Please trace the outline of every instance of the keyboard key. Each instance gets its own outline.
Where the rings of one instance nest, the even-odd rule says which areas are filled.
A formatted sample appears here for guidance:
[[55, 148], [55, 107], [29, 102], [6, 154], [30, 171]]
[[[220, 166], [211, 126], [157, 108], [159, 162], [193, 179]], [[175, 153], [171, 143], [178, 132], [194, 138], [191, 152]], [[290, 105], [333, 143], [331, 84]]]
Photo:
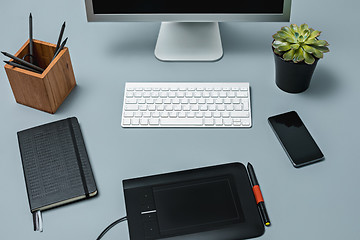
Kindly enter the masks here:
[[205, 126], [213, 126], [214, 124], [214, 120], [212, 119], [204, 119], [204, 122]]
[[223, 122], [221, 118], [217, 118], [213, 120], [215, 120], [215, 125], [218, 126], [222, 126], [223, 124]]
[[134, 112], [128, 111], [129, 112], [124, 112], [124, 117], [127, 117], [125, 118], [129, 117], [133, 117], [134, 116]]
[[126, 104], [136, 104], [137, 103], [137, 99], [133, 98], [127, 98], [126, 100]]
[[164, 119], [160, 119], [160, 124], [166, 126], [180, 126], [178, 125], [187, 126], [202, 126], [203, 124], [203, 119], [201, 118], [176, 118], [170, 119], [172, 118], [168, 118]]
[[250, 120], [248, 119], [242, 119], [241, 121], [243, 126], [250, 126]]
[[204, 118], [211, 118], [212, 117], [212, 113], [210, 112], [205, 112], [204, 116], [206, 117]]
[[140, 119], [138, 118], [132, 118], [131, 120], [131, 124], [134, 125], [139, 125], [140, 123]]
[[170, 118], [176, 118], [177, 117], [177, 113], [175, 112], [170, 112], [169, 115]]
[[242, 102], [243, 106], [243, 110], [248, 111], [249, 109], [249, 103], [248, 99], [243, 99]]
[[134, 105], [133, 104], [129, 105], [126, 105], [125, 108], [126, 111], [137, 111], [138, 109], [138, 105]]
[[249, 117], [249, 113], [246, 111], [233, 111], [232, 113], [231, 111], [231, 116], [234, 118], [247, 118]]
[[154, 118], [156, 119], [150, 119], [149, 121], [149, 125], [159, 125], [159, 121], [160, 122], [158, 118]]
[[143, 125], [147, 125], [148, 123], [148, 119], [142, 118], [144, 119], [140, 119], [140, 124]]
[[234, 126], [241, 126], [241, 120], [238, 118], [234, 118], [233, 121]]
[[232, 119], [223, 119], [223, 122], [225, 126], [231, 126], [232, 124]]
[[184, 112], [180, 112], [178, 115], [179, 118], [185, 118], [186, 117], [186, 113]]
[[123, 121], [123, 125], [130, 125], [131, 123], [131, 119], [127, 118], [124, 118]]

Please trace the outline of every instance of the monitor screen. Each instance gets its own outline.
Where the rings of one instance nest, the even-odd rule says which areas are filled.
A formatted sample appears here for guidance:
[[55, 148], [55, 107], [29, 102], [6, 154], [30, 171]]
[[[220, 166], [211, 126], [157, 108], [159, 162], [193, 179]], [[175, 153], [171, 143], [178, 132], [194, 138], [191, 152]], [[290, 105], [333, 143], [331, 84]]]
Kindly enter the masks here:
[[280, 14], [283, 12], [284, 0], [244, 0], [240, 1], [226, 0], [219, 1], [193, 0], [170, 1], [162, 0], [139, 0], [125, 1], [103, 0], [93, 0], [93, 9], [95, 14], [152, 14], [150, 13], [157, 14], [163, 13], [174, 14], [182, 14], [191, 13], [195, 14], [208, 13], [221, 13], [234, 14], [238, 13], [245, 14]]
[[129, 1], [109, 0], [85, 0], [85, 3], [88, 21], [93, 22], [101, 21], [105, 22], [128, 21], [179, 21], [190, 21], [194, 22], [201, 21], [215, 21], [219, 22], [228, 21], [249, 21], [253, 22], [276, 21], [289, 21], [291, 5], [291, 0], [243, 0], [239, 1], [227, 0], [217, 1], [195, 0], [168, 1], [162, 0], [133, 0]]

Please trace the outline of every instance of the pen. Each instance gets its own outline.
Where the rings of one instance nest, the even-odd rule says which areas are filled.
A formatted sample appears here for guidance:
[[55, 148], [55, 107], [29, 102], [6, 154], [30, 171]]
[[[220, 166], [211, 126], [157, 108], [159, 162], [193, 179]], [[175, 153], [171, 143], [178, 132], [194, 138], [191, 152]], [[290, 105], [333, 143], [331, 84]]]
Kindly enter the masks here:
[[1, 53], [10, 58], [16, 61], [17, 62], [18, 62], [27, 67], [31, 68], [40, 72], [42, 72], [45, 70], [41, 68], [24, 60], [10, 54], [6, 52], [1, 52]]
[[271, 224], [269, 218], [264, 202], [260, 188], [254, 171], [253, 166], [249, 163], [248, 162], [247, 167], [251, 182], [252, 182], [253, 190], [257, 204], [258, 207], [263, 219], [265, 225], [268, 226]]
[[66, 38], [62, 43], [59, 48], [55, 53], [53, 59], [50, 61], [53, 61], [58, 54], [64, 47], [66, 43], [68, 38]]
[[6, 63], [14, 67], [22, 68], [22, 69], [30, 71], [37, 73], [42, 74], [42, 72], [36, 70], [20, 64], [13, 62], [7, 61], [3, 61]]
[[33, 34], [32, 19], [32, 15], [30, 12], [29, 21], [29, 51], [30, 59], [30, 63], [33, 63]]
[[57, 45], [55, 51], [56, 53], [59, 48], [61, 43], [61, 42], [65, 27], [65, 22], [64, 22], [61, 28], [61, 29], [58, 40]]

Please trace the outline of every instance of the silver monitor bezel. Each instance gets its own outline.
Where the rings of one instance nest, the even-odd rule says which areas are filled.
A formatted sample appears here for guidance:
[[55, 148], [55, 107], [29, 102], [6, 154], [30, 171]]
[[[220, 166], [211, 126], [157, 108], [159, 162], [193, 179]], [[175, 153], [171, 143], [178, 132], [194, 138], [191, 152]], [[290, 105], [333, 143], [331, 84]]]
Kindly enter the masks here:
[[188, 13], [180, 14], [94, 14], [92, 0], [85, 0], [86, 11], [88, 23], [89, 22], [155, 22], [213, 22], [211, 21], [220, 22], [236, 21], [249, 22], [284, 22], [290, 20], [291, 4], [291, 0], [284, 0], [283, 14], [199, 14], [186, 14]]

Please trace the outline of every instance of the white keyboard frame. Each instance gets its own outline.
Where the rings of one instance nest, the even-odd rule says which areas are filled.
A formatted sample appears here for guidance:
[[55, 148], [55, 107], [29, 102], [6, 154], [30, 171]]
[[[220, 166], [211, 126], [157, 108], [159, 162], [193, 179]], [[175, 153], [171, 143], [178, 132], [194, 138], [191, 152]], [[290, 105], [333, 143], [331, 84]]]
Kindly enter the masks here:
[[[250, 84], [247, 82], [126, 82], [125, 85], [122, 112], [121, 122], [121, 126], [125, 128], [195, 128], [252, 128], [252, 117], [250, 89]], [[209, 126], [204, 124], [200, 125], [164, 125], [124, 125], [124, 115], [127, 96], [127, 89], [131, 88], [135, 90], [136, 89], [142, 89], [143, 92], [147, 88], [158, 88], [158, 87], [171, 89], [172, 88], [177, 88], [179, 89], [184, 88], [188, 89], [192, 88], [196, 89], [200, 87], [204, 88], [208, 87], [207, 86], [213, 88], [222, 88], [243, 87], [247, 87], [248, 99], [249, 103], [249, 110], [246, 112], [249, 112], [249, 117], [248, 117], [250, 124], [245, 126], [244, 125], [236, 126], [228, 126], [224, 125], [220, 126], [215, 125], [213, 126]], [[219, 118], [224, 119], [223, 116]]]

